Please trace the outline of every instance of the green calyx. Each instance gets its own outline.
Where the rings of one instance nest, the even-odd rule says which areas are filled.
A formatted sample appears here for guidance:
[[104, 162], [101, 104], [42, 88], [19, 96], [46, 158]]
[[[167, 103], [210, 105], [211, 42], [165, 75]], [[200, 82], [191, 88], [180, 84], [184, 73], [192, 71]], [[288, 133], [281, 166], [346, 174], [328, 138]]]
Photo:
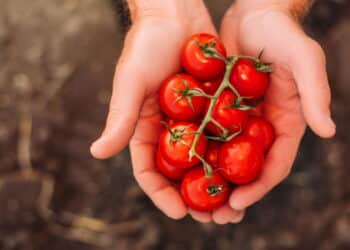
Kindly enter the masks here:
[[[231, 104], [226, 107], [245, 111], [249, 110], [253, 107], [244, 104], [243, 99], [252, 99], [249, 97], [243, 97], [230, 82], [231, 73], [236, 62], [242, 59], [248, 59], [252, 61], [258, 71], [265, 72], [270, 72], [272, 71], [270, 63], [262, 63], [261, 59], [263, 52], [262, 50], [258, 58], [253, 56], [237, 55], [226, 58], [217, 52], [215, 43], [201, 45], [196, 40], [198, 48], [202, 50], [205, 56], [209, 58], [217, 58], [222, 60], [225, 62], [226, 66], [224, 78], [213, 96], [207, 96], [210, 100], [207, 110], [200, 125], [195, 134], [189, 153], [189, 158], [196, 157], [202, 162], [206, 177], [212, 176], [213, 172], [213, 168], [205, 160], [201, 155], [197, 153], [196, 148], [203, 133], [208, 123], [212, 122], [217, 127], [221, 130], [221, 135], [217, 137], [205, 136], [209, 139], [226, 142], [231, 140], [242, 133], [242, 128], [236, 128], [240, 130], [230, 135], [231, 130], [233, 129], [225, 128], [213, 118], [214, 108], [220, 95], [221, 95], [224, 90], [229, 89], [235, 94], [236, 100]], [[212, 185], [207, 190], [209, 195], [216, 195], [222, 191], [223, 187]]]
[[255, 67], [257, 71], [265, 73], [271, 73], [272, 71], [271, 63], [263, 63], [259, 60], [254, 63], [254, 67]]
[[172, 130], [166, 122], [162, 121], [161, 120], [161, 124], [163, 124], [168, 131], [171, 136], [170, 139], [170, 143], [179, 142], [184, 144], [183, 139], [182, 137], [187, 134], [190, 134], [185, 132], [186, 128], [176, 129], [178, 128], [176, 128]]
[[207, 193], [211, 196], [215, 196], [219, 194], [223, 191], [223, 186], [221, 185], [210, 185], [207, 189]]
[[182, 82], [185, 88], [186, 89], [179, 90], [181, 89], [174, 89], [172, 90], [180, 95], [175, 99], [175, 103], [179, 101], [183, 98], [186, 98], [187, 101], [193, 112], [194, 110], [194, 105], [193, 107], [192, 97], [197, 96], [206, 96], [206, 95], [202, 90], [195, 88], [191, 88], [190, 89], [189, 84], [186, 80], [182, 79], [181, 80]]
[[242, 104], [243, 99], [250, 99], [247, 97], [239, 96], [232, 104], [227, 106], [227, 108], [231, 108], [240, 110], [244, 111], [248, 111], [252, 109], [252, 107], [248, 105]]
[[271, 66], [272, 64], [268, 62], [267, 63], [263, 63], [261, 59], [263, 55], [264, 51], [264, 49], [262, 49], [254, 63], [254, 67], [255, 67], [257, 71], [265, 73], [270, 73], [272, 72], [272, 68]]
[[196, 42], [196, 43], [198, 47], [203, 53], [205, 57], [210, 58], [214, 58], [219, 59], [225, 61], [226, 61], [226, 59], [223, 55], [218, 52], [216, 46], [217, 45], [215, 42], [207, 43], [204, 44], [202, 46], [197, 39]]
[[226, 129], [222, 132], [221, 136], [207, 136], [207, 138], [213, 140], [223, 142], [227, 142], [231, 140], [241, 134], [242, 130], [240, 127], [239, 130], [236, 132], [230, 135], [229, 136], [230, 129]]
[[218, 52], [217, 52], [216, 48], [216, 44], [214, 43], [211, 44], [207, 43], [203, 45], [198, 45], [198, 46], [203, 52], [205, 56], [211, 58], [215, 57]]

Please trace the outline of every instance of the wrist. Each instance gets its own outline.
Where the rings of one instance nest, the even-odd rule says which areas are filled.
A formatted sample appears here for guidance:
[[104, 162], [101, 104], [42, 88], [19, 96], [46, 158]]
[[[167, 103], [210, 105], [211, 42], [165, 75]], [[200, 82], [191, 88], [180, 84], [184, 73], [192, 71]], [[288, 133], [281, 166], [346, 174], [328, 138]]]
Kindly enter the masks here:
[[203, 0], [168, 0], [164, 1], [160, 0], [127, 0], [129, 7], [132, 21], [134, 22], [140, 19], [147, 17], [152, 17], [173, 19], [177, 19], [182, 18], [187, 15], [197, 13], [203, 9], [205, 9], [204, 5]]
[[[314, 0], [259, 0], [237, 0], [231, 5], [234, 9], [238, 9], [240, 14], [248, 13], [252, 11], [269, 10], [276, 10], [284, 12], [290, 15], [294, 18], [299, 21], [305, 16], [312, 5], [313, 1]], [[235, 11], [237, 14], [237, 10]]]

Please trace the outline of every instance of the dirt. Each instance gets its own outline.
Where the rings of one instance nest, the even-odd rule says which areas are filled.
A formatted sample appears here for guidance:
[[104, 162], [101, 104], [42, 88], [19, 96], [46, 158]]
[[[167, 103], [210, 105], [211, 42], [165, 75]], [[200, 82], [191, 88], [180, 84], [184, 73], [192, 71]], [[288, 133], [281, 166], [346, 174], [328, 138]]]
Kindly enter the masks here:
[[[350, 250], [350, 170], [347, 165], [350, 137], [348, 131], [350, 106], [348, 82], [350, 78], [348, 63], [350, 56], [350, 2], [337, 0], [318, 1], [305, 22], [306, 31], [321, 42], [327, 53], [330, 81], [334, 99], [332, 107], [339, 131], [333, 140], [321, 140], [308, 131], [304, 139], [291, 176], [258, 204], [249, 209], [246, 219], [239, 225], [218, 226], [213, 224], [203, 225], [186, 218], [180, 221], [174, 221], [161, 214], [139, 188], [132, 175], [128, 150], [109, 160], [97, 161], [90, 156], [88, 146], [98, 135], [103, 125], [107, 109], [115, 63], [122, 47], [124, 29], [119, 24], [114, 3], [110, 0], [0, 0], [0, 216], [0, 249], [9, 250], [100, 250], [122, 250], [126, 249], [141, 250], [233, 250], [282, 250], [287, 249], [310, 250]], [[219, 4], [212, 1], [207, 1], [217, 23], [230, 1], [226, 0]]]

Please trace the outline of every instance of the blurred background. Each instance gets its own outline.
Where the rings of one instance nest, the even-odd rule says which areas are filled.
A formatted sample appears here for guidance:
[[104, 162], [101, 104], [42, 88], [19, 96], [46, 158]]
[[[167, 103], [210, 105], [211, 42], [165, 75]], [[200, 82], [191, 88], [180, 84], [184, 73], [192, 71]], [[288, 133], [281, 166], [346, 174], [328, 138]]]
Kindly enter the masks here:
[[[348, 130], [350, 109], [350, 0], [318, 0], [305, 22], [307, 32], [321, 42], [327, 53], [331, 87], [333, 92], [333, 109], [338, 128], [337, 136], [331, 140], [321, 140], [308, 131], [304, 139], [291, 176], [258, 204], [249, 209], [245, 220], [239, 225], [216, 226], [212, 224], [202, 225], [187, 218], [176, 222], [162, 215], [137, 186], [132, 175], [128, 150], [109, 160], [103, 161], [94, 160], [89, 154], [89, 145], [99, 134], [103, 126], [110, 95], [114, 67], [122, 46], [125, 30], [120, 23], [119, 4], [112, 0], [0, 0], [0, 250], [7, 250], [172, 250], [282, 250], [287, 249], [310, 250], [350, 250], [350, 169], [346, 162], [350, 159], [350, 134]], [[208, 1], [207, 2], [217, 25], [230, 0]]]

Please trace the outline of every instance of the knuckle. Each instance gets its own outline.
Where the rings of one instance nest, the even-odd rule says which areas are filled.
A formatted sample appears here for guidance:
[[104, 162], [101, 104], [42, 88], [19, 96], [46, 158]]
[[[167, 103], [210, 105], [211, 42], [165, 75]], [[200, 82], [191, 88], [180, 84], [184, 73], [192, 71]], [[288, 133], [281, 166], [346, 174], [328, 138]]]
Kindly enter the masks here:
[[241, 213], [236, 216], [231, 221], [231, 223], [235, 224], [239, 224], [243, 220], [245, 215], [245, 211], [242, 211]]
[[227, 224], [229, 222], [221, 218], [216, 218], [218, 217], [213, 216], [213, 220], [216, 224], [221, 225]]
[[319, 61], [324, 62], [326, 61], [326, 55], [321, 45], [315, 40], [311, 38], [307, 38], [309, 39], [306, 45], [307, 47], [306, 49], [310, 50], [317, 58], [317, 60], [321, 60]]
[[279, 179], [278, 182], [279, 184], [281, 182], [289, 176], [291, 172], [291, 167], [288, 167], [282, 174]]
[[112, 121], [113, 122], [122, 122], [126, 124], [133, 124], [135, 123], [137, 118], [133, 113], [129, 112], [124, 112], [118, 107], [114, 107], [112, 106], [109, 110], [108, 116], [108, 120]]

